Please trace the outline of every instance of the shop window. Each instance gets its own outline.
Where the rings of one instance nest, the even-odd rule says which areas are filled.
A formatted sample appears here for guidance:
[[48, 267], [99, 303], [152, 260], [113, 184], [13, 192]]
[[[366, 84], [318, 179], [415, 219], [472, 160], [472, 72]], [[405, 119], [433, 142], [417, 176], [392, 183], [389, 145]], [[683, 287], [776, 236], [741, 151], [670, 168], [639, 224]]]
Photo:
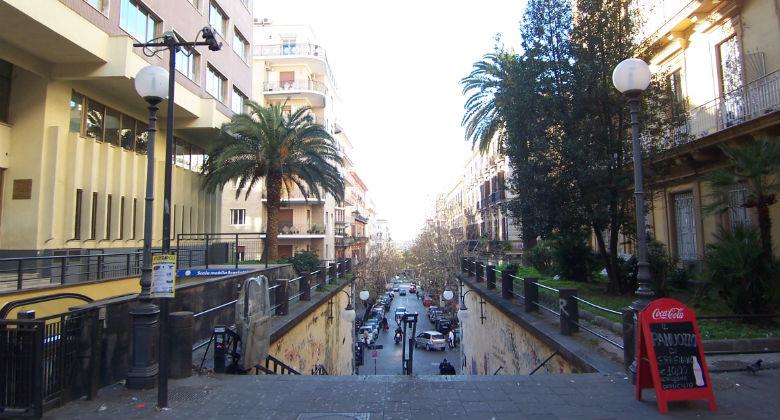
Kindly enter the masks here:
[[82, 131], [83, 114], [84, 102], [85, 99], [83, 95], [80, 94], [73, 90], [69, 106], [70, 110], [70, 116], [69, 131], [74, 132], [81, 133]]
[[105, 117], [105, 133], [104, 137], [106, 142], [119, 147], [120, 141], [120, 113], [117, 111], [110, 108], [106, 108]]
[[95, 139], [98, 141], [103, 141], [104, 118], [105, 108], [103, 105], [91, 99], [87, 99], [87, 108], [84, 135]]

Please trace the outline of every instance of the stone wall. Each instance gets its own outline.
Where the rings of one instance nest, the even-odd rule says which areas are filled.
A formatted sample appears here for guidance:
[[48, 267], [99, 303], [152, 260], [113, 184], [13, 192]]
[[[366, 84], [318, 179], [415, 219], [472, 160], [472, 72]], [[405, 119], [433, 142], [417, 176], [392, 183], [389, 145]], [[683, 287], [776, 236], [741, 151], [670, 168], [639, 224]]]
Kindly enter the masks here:
[[[464, 374], [479, 375], [492, 375], [500, 368], [497, 374], [508, 374], [523, 375], [528, 374], [555, 352], [556, 348], [544, 342], [498, 308], [476, 291], [467, 293], [471, 288], [464, 284], [465, 301], [469, 316], [461, 321], [463, 334], [461, 363]], [[534, 374], [549, 373], [579, 373], [580, 369], [560, 355], [556, 355]], [[481, 312], [479, 303], [485, 301]], [[481, 313], [486, 319], [481, 319]]]
[[329, 375], [351, 375], [353, 371], [353, 343], [352, 324], [342, 319], [342, 312], [348, 302], [347, 294], [340, 291], [350, 292], [351, 283], [346, 283], [338, 286], [338, 290], [292, 327], [271, 343], [269, 353], [303, 374], [310, 374], [315, 364], [323, 364]]

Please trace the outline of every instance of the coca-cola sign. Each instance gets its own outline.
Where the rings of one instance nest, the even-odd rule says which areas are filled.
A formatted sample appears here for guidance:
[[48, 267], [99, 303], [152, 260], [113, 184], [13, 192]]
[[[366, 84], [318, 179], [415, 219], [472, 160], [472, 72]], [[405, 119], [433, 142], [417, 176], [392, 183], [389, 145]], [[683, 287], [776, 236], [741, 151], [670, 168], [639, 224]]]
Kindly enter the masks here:
[[652, 311], [652, 319], [655, 320], [667, 320], [684, 319], [684, 309], [681, 307], [673, 307], [668, 309], [662, 310], [657, 308]]

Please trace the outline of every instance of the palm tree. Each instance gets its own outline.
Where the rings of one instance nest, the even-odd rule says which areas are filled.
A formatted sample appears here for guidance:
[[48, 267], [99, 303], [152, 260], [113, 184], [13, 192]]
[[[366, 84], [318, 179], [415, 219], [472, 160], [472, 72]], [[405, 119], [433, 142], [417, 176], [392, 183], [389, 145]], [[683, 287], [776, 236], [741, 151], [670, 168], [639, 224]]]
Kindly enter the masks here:
[[307, 198], [312, 196], [320, 199], [321, 191], [332, 194], [338, 202], [344, 199], [344, 181], [339, 169], [342, 159], [336, 142], [323, 126], [312, 122], [309, 107], [303, 107], [290, 114], [283, 111], [283, 105], [262, 106], [256, 102], [247, 101], [247, 113], [235, 115], [222, 127], [219, 144], [211, 150], [203, 169], [204, 178], [204, 189], [211, 191], [221, 190], [227, 182], [237, 182], [236, 199], [245, 191], [245, 200], [254, 187], [264, 180], [267, 194], [267, 237], [268, 259], [278, 259], [278, 212], [281, 206], [281, 195], [283, 190], [289, 194], [291, 189], [296, 188]]
[[730, 207], [729, 192], [734, 186], [742, 183], [747, 190], [747, 197], [743, 205], [746, 208], [755, 208], [758, 216], [758, 226], [761, 240], [762, 252], [768, 262], [772, 257], [771, 219], [769, 211], [769, 207], [777, 201], [776, 193], [780, 190], [780, 184], [777, 177], [780, 173], [780, 139], [761, 138], [744, 147], [732, 147], [720, 146], [731, 166], [715, 171], [707, 177], [713, 188], [712, 201], [705, 209], [708, 213], [723, 213]]
[[479, 151], [486, 152], [494, 136], [498, 135], [501, 140], [505, 132], [507, 116], [502, 113], [502, 98], [506, 91], [506, 86], [511, 77], [511, 68], [517, 57], [513, 52], [496, 51], [485, 55], [482, 60], [474, 63], [473, 68], [469, 75], [459, 81], [463, 87], [462, 93], [469, 96], [464, 105], [465, 111], [461, 124], [465, 126], [465, 133], [466, 139], [471, 141], [473, 146], [478, 145]]

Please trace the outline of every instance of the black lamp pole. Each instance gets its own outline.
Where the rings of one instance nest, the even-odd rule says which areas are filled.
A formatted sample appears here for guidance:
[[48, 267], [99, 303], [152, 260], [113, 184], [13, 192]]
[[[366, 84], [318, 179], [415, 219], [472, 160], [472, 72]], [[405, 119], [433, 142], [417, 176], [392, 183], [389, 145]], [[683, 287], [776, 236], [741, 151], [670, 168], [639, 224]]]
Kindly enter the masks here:
[[[158, 39], [145, 43], [137, 43], [133, 46], [144, 48], [144, 53], [149, 56], [155, 55], [161, 51], [168, 50], [169, 56], [168, 109], [167, 108], [164, 186], [162, 231], [162, 254], [170, 254], [172, 175], [174, 140], [174, 101], [176, 65], [176, 54], [181, 47], [190, 48], [197, 46], [208, 46], [210, 51], [217, 51], [221, 49], [221, 45], [214, 36], [213, 30], [209, 27], [204, 27], [201, 31], [204, 41], [189, 42], [181, 41], [171, 32], [167, 32], [163, 35], [162, 40]], [[167, 387], [168, 377], [167, 331], [168, 303], [167, 298], [161, 298], [160, 304], [159, 365], [157, 407], [163, 408], [168, 406], [168, 391]], [[151, 51], [151, 54], [146, 54], [147, 50]]]

